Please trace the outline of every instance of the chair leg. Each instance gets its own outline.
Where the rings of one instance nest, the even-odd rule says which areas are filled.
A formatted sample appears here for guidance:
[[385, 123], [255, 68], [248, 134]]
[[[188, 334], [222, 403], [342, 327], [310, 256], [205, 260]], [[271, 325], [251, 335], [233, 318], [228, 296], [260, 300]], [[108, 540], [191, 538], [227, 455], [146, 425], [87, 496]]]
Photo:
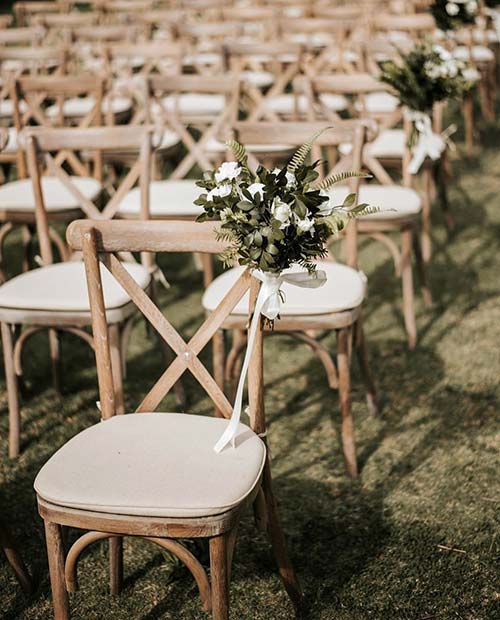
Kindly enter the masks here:
[[112, 373], [114, 385], [115, 397], [115, 408], [117, 414], [124, 414], [124, 401], [123, 384], [121, 348], [120, 328], [118, 324], [109, 325], [109, 331], [110, 353], [112, 368]]
[[430, 213], [431, 213], [431, 200], [432, 182], [431, 171], [428, 166], [423, 169], [423, 177], [424, 185], [422, 207], [422, 231], [421, 235], [422, 241], [422, 253], [426, 262], [430, 261], [432, 250]]
[[18, 381], [14, 367], [13, 344], [13, 337], [10, 324], [5, 323], [1, 323], [2, 346], [3, 350], [9, 413], [9, 457], [14, 458], [19, 455], [20, 447], [20, 415], [19, 398]]
[[355, 338], [357, 356], [361, 372], [365, 385], [367, 393], [367, 400], [369, 409], [372, 415], [378, 415], [379, 411], [379, 407], [375, 384], [373, 379], [366, 342], [364, 335], [363, 322], [361, 314], [355, 326], [356, 332], [356, 340]]
[[53, 329], [49, 329], [49, 342], [51, 363], [53, 380], [53, 385], [56, 392], [61, 393], [60, 358], [60, 345], [59, 336], [57, 330]]
[[0, 545], [3, 549], [7, 559], [23, 591], [28, 595], [32, 593], [33, 589], [32, 581], [28, 571], [16, 547], [15, 541], [6, 526], [0, 523]]
[[402, 259], [402, 286], [403, 310], [405, 327], [407, 334], [408, 344], [410, 349], [414, 349], [416, 345], [417, 335], [415, 318], [414, 299], [413, 277], [412, 270], [412, 231], [409, 227], [401, 231]]
[[465, 140], [466, 150], [469, 155], [471, 154], [474, 146], [474, 105], [473, 98], [471, 94], [467, 94], [464, 98], [462, 106], [463, 106], [463, 111], [465, 130]]
[[229, 592], [228, 569], [227, 535], [225, 534], [210, 539], [209, 543], [212, 603], [212, 616], [213, 620], [229, 620]]
[[61, 535], [61, 529], [58, 524], [45, 521], [45, 530], [47, 550], [54, 611], [54, 620], [70, 620], [69, 599], [65, 584], [64, 569], [65, 565], [63, 545]]
[[301, 588], [290, 559], [285, 538], [280, 519], [277, 506], [272, 487], [272, 479], [269, 461], [267, 458], [264, 468], [262, 482], [262, 489], [264, 494], [267, 517], [267, 531], [273, 550], [278, 567], [281, 579], [294, 607], [297, 616], [299, 616], [302, 607], [303, 599]]
[[413, 249], [415, 256], [417, 268], [419, 276], [421, 290], [425, 305], [430, 307], [432, 304], [432, 296], [428, 281], [426, 265], [422, 255], [421, 248], [416, 229], [413, 229], [412, 239], [413, 241]]
[[109, 561], [110, 583], [110, 592], [114, 595], [118, 595], [121, 593], [123, 581], [123, 538], [119, 536], [114, 536], [109, 538]]
[[351, 328], [343, 328], [337, 331], [337, 363], [339, 383], [339, 397], [342, 421], [341, 426], [341, 435], [342, 445], [346, 468], [348, 475], [353, 478], [357, 477], [358, 473], [354, 432], [354, 425], [352, 416], [351, 397], [350, 364], [350, 348]]

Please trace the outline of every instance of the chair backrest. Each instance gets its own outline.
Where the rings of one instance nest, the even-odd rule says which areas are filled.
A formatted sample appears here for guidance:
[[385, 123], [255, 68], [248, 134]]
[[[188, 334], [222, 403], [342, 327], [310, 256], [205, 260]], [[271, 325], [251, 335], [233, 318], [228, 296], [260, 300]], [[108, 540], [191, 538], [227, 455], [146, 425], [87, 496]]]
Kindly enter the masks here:
[[35, 45], [39, 46], [44, 36], [45, 32], [43, 28], [38, 26], [19, 27], [0, 29], [0, 46], [11, 45]]
[[[104, 220], [112, 218], [117, 211], [126, 193], [138, 183], [140, 190], [140, 218], [149, 219], [149, 191], [151, 159], [155, 129], [151, 127], [124, 126], [119, 127], [67, 128], [26, 128], [21, 135], [27, 155], [28, 169], [33, 185], [35, 199], [37, 228], [40, 241], [41, 257], [44, 264], [52, 264], [53, 258], [48, 232], [47, 212], [42, 184], [42, 177], [44, 172], [57, 179], [74, 200], [80, 213], [94, 220]], [[102, 196], [103, 184], [93, 182], [92, 187], [96, 186], [90, 198], [84, 187], [78, 185], [78, 175], [85, 177], [91, 181], [91, 177], [98, 181], [102, 181], [102, 157], [98, 158], [101, 168], [92, 172], [84, 156], [90, 152], [106, 153], [107, 152], [125, 151], [135, 154], [135, 161], [131, 162], [128, 170], [109, 193], [111, 199], [102, 207]], [[76, 176], [67, 173], [69, 167], [76, 172]]]
[[[363, 149], [366, 139], [373, 131], [373, 124], [366, 121], [359, 121], [339, 120], [329, 128], [326, 122], [283, 122], [279, 123], [269, 122], [239, 122], [234, 125], [234, 137], [242, 144], [256, 144], [269, 146], [286, 144], [298, 147], [307, 142], [318, 132], [323, 131], [317, 138], [311, 150], [310, 157], [311, 162], [318, 161], [325, 161], [323, 154], [323, 148], [327, 151], [326, 170], [320, 165], [317, 170], [320, 174], [320, 180], [334, 174], [349, 170], [361, 171], [363, 167], [362, 159]], [[352, 220], [346, 228], [345, 237], [346, 242], [345, 253], [346, 263], [353, 267], [357, 267], [357, 230], [356, 221]], [[346, 181], [351, 193], [357, 194], [361, 179], [355, 177]], [[348, 157], [340, 156], [339, 147], [346, 144], [352, 146]], [[252, 153], [249, 157], [249, 164], [254, 167], [259, 164]]]
[[412, 13], [405, 15], [378, 14], [374, 16], [372, 20], [372, 26], [375, 31], [395, 31], [406, 32], [413, 36], [432, 33], [436, 28], [435, 20], [430, 13], [420, 13], [418, 14]]
[[[176, 133], [188, 151], [186, 155], [171, 174], [171, 178], [176, 179], [185, 177], [196, 163], [203, 171], [214, 167], [207, 149], [209, 142], [237, 120], [239, 101], [240, 84], [238, 78], [229, 74], [218, 76], [183, 75], [173, 76], [152, 75], [146, 80], [147, 94], [147, 122], [155, 122], [167, 127]], [[211, 111], [206, 111], [206, 100], [198, 104], [192, 97], [197, 95], [211, 97], [215, 108]], [[202, 127], [200, 136], [197, 140], [187, 131], [190, 126]]]
[[61, 73], [65, 71], [67, 59], [67, 52], [64, 47], [56, 46], [52, 47], [22, 46], [2, 46], [0, 49], [0, 74], [3, 78], [7, 75], [11, 76], [13, 75], [30, 74], [34, 75], [54, 73]]
[[[190, 340], [186, 342], [152, 300], [130, 276], [115, 255], [119, 252], [185, 252], [220, 253], [225, 246], [215, 238], [215, 229], [218, 223], [164, 222], [102, 222], [76, 221], [67, 230], [67, 240], [74, 250], [83, 252], [86, 268], [98, 374], [101, 409], [104, 420], [116, 414], [111, 357], [100, 271], [100, 262], [106, 267], [126, 291], [142, 313], [175, 354], [175, 358], [138, 406], [137, 412], [154, 412], [161, 402], [185, 371], [189, 370], [204, 389], [222, 415], [227, 418], [231, 416], [232, 406], [212, 375], [198, 357], [242, 297], [252, 287], [251, 300], [255, 299], [258, 286], [248, 270], [244, 271], [218, 306], [208, 317]], [[249, 389], [251, 424], [255, 432], [263, 432], [265, 428], [263, 401], [262, 350], [262, 322], [259, 329], [250, 364]]]
[[57, 0], [41, 1], [23, 0], [15, 3], [13, 7], [14, 14], [16, 18], [16, 24], [19, 26], [25, 25], [29, 21], [29, 17], [38, 13], [47, 13], [52, 12], [63, 13], [68, 12], [71, 7], [76, 3], [72, 0]]

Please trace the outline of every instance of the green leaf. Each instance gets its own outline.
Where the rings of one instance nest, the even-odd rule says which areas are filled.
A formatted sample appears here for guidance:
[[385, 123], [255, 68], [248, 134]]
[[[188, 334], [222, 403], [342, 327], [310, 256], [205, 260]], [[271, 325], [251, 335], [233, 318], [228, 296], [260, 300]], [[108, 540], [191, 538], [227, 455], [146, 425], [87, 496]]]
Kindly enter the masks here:
[[248, 201], [243, 200], [243, 201], [238, 202], [236, 206], [241, 210], [244, 211], [249, 211], [253, 209], [254, 208], [254, 204]]
[[354, 193], [349, 193], [344, 200], [343, 205], [344, 208], [348, 209], [354, 206], [356, 201], [356, 194]]

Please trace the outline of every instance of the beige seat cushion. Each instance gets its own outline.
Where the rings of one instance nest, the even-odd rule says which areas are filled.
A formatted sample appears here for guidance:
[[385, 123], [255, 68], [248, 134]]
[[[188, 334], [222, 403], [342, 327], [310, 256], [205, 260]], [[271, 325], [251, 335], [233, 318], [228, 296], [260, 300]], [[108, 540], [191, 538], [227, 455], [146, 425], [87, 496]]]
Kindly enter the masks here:
[[18, 147], [17, 130], [13, 127], [8, 127], [10, 128], [0, 129], [0, 131], [7, 132], [7, 136], [6, 143], [3, 149], [0, 150], [0, 154], [12, 154], [17, 152]]
[[[12, 119], [14, 111], [14, 104], [12, 99], [0, 99], [0, 118], [7, 118]], [[22, 99], [19, 103], [19, 111], [24, 114], [27, 111], [28, 107], [25, 101]]]
[[[380, 208], [380, 212], [364, 216], [359, 219], [363, 220], [391, 220], [403, 218], [416, 215], [421, 212], [421, 199], [418, 193], [413, 189], [395, 185], [388, 186], [375, 184], [367, 184], [361, 186], [359, 191], [358, 200], [361, 203], [367, 203], [371, 206]], [[341, 204], [350, 191], [347, 186], [334, 186], [330, 191], [333, 201], [337, 204]]]
[[[152, 217], [162, 217], [191, 216], [194, 218], [202, 212], [202, 207], [192, 204], [200, 195], [203, 190], [197, 186], [195, 180], [165, 180], [163, 181], [153, 181], [150, 185], [150, 213]], [[124, 215], [138, 215], [140, 211], [140, 188], [136, 187], [129, 191], [124, 197], [120, 205], [118, 213]]]
[[[404, 155], [406, 140], [405, 132], [401, 129], [388, 129], [382, 131], [372, 142], [368, 143], [365, 147], [367, 154], [377, 159], [401, 159]], [[352, 149], [352, 144], [345, 143], [340, 145], [339, 150], [342, 155], [348, 155]]]
[[184, 57], [182, 62], [183, 66], [200, 65], [215, 65], [221, 61], [221, 55], [213, 52], [202, 52], [194, 54], [189, 54]]
[[[281, 144], [247, 144], [245, 147], [247, 152], [260, 154], [294, 151], [295, 147], [291, 145]], [[225, 143], [211, 137], [205, 144], [205, 151], [211, 153], [225, 153], [228, 149]]]
[[[303, 95], [296, 96], [292, 94], [282, 94], [267, 99], [265, 103], [266, 108], [277, 114], [284, 115], [293, 115], [296, 110], [296, 105], [300, 114], [306, 114], [309, 105], [307, 97]], [[342, 111], [347, 109], [348, 103], [345, 96], [326, 93], [319, 96], [322, 104], [329, 109], [335, 111]]]
[[[344, 265], [327, 261], [317, 261], [318, 269], [325, 270], [327, 277], [327, 282], [321, 287], [313, 289], [306, 289], [284, 283], [282, 288], [285, 299], [281, 311], [281, 316], [317, 315], [334, 313], [355, 308], [361, 304], [365, 295], [365, 277], [357, 271]], [[243, 267], [236, 267], [225, 272], [214, 280], [207, 288], [202, 299], [203, 308], [209, 311], [213, 311], [228, 292], [243, 270]], [[238, 315], [247, 315], [249, 308], [249, 297], [248, 292], [236, 306], [231, 314]], [[301, 267], [294, 267], [288, 272], [298, 272], [303, 271]]]
[[[0, 286], [0, 307], [15, 309], [49, 311], [86, 312], [90, 311], [84, 263], [80, 261], [72, 261], [43, 267], [26, 272], [12, 278]], [[106, 307], [110, 309], [122, 307], [130, 302], [130, 297], [105, 267], [101, 266], [104, 295]], [[127, 270], [142, 288], [146, 288], [150, 281], [150, 272], [140, 264], [130, 263], [123, 263]]]
[[172, 413], [143, 413], [117, 416], [86, 429], [74, 437], [54, 454], [41, 470], [35, 480], [34, 486], [38, 495], [47, 501], [62, 506], [106, 513], [155, 517], [199, 517], [220, 514], [240, 504], [258, 484], [265, 460], [265, 447], [261, 439], [246, 426], [241, 423], [235, 449], [228, 447], [219, 454], [215, 453], [213, 447], [227, 426], [227, 420], [196, 415]]
[[[76, 97], [66, 99], [63, 103], [63, 113], [66, 118], [74, 118], [83, 117], [91, 111], [95, 104], [95, 99], [92, 97]], [[101, 107], [103, 113], [105, 113], [111, 108], [112, 114], [121, 114], [130, 111], [132, 107], [132, 100], [127, 97], [116, 96], [104, 100]], [[46, 112], [47, 118], [56, 118], [59, 113], [59, 105], [55, 104], [47, 108]]]
[[243, 82], [248, 82], [249, 84], [258, 88], [265, 88], [272, 85], [274, 82], [274, 76], [272, 73], [265, 71], [254, 71], [248, 70], [242, 72], [241, 75]]
[[180, 114], [191, 115], [195, 116], [216, 115], [220, 114], [225, 110], [226, 100], [224, 95], [217, 94], [193, 93], [185, 93], [187, 94], [171, 95], [163, 98], [161, 104], [169, 111], [174, 111], [178, 110]]
[[[400, 103], [397, 97], [396, 97], [390, 93], [384, 92], [376, 92], [374, 93], [369, 93], [364, 96], [364, 108], [368, 113], [375, 114], [387, 114], [396, 110]], [[361, 102], [356, 102], [355, 107], [358, 111], [363, 111], [363, 106]]]
[[[0, 186], [0, 209], [6, 209], [28, 211], [35, 209], [35, 201], [31, 179], [21, 179]], [[77, 198], [55, 177], [42, 177], [42, 190], [46, 211], [55, 211], [79, 208], [81, 205]], [[71, 182], [85, 197], [92, 201], [98, 196], [102, 187], [99, 181], [90, 177], [70, 176]]]
[[474, 45], [470, 50], [467, 46], [459, 46], [455, 47], [452, 53], [455, 58], [466, 61], [472, 59], [472, 61], [481, 63], [482, 62], [493, 62], [495, 59], [494, 53], [487, 47], [478, 45]]

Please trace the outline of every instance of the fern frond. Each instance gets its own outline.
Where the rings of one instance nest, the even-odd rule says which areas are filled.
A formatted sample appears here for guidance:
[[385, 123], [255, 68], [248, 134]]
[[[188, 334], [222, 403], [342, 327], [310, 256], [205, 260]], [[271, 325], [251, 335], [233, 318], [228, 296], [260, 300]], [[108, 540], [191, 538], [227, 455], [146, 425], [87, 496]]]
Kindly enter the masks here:
[[237, 140], [232, 139], [225, 142], [226, 146], [230, 149], [234, 156], [236, 160], [240, 165], [246, 169], [248, 169], [248, 158], [245, 146], [238, 142]]
[[322, 182], [317, 185], [314, 189], [327, 190], [334, 185], [340, 182], [342, 182], [351, 178], [371, 178], [371, 175], [360, 171], [342, 171], [342, 172], [328, 176]]
[[300, 166], [304, 163], [315, 142], [323, 133], [332, 127], [326, 127], [316, 132], [308, 141], [298, 148], [287, 166], [288, 171], [292, 173]]

